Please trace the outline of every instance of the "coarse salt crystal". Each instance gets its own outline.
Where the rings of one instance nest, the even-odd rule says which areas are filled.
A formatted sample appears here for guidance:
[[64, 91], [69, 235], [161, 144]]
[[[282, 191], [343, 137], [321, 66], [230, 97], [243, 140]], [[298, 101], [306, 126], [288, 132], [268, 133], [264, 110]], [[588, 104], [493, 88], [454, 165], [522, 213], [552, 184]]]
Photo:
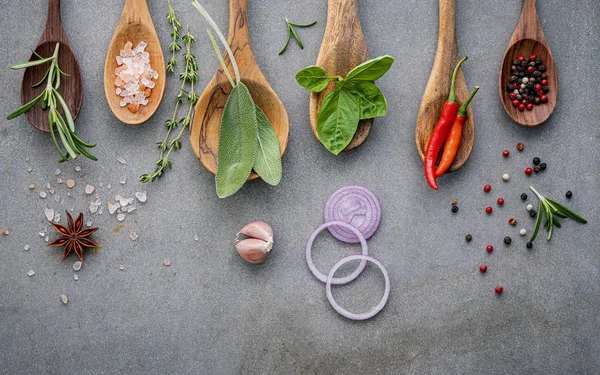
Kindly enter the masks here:
[[74, 271], [78, 271], [80, 270], [82, 266], [82, 262], [80, 261], [76, 261], [73, 265], [73, 269]]
[[67, 187], [69, 188], [73, 188], [75, 185], [75, 181], [72, 179], [67, 179], [66, 182]]
[[136, 240], [138, 239], [138, 234], [135, 232], [130, 232], [130, 236], [131, 240], [135, 241]]
[[139, 202], [143, 203], [147, 201], [147, 192], [135, 192], [135, 196], [138, 200]]
[[73, 276], [75, 281], [77, 281], [79, 279], [78, 275], [75, 275]]
[[120, 223], [121, 222], [125, 219], [125, 215], [123, 214], [119, 214], [117, 215], [117, 219]]
[[171, 261], [168, 259], [164, 259], [163, 263], [165, 266], [169, 266], [171, 265]]
[[55, 213], [53, 209], [46, 208], [44, 211], [46, 217], [48, 221], [52, 221], [54, 219], [54, 215]]
[[66, 295], [62, 295], [60, 296], [62, 303], [66, 305], [68, 302], [68, 297]]
[[88, 195], [92, 194], [95, 189], [95, 187], [91, 185], [86, 185], [85, 192]]
[[29, 270], [27, 273], [28, 276], [30, 277], [34, 275], [35, 273], [35, 271], [33, 270]]
[[124, 165], [128, 163], [127, 162], [124, 158], [120, 157], [118, 157], [117, 160], [119, 163]]
[[47, 195], [46, 192], [42, 191], [39, 193], [39, 196], [43, 199], [44, 197], [45, 199]]
[[30, 245], [26, 244], [24, 247], [25, 252], [26, 251], [29, 251], [30, 249]]
[[59, 175], [61, 172], [61, 170], [60, 169], [56, 169], [55, 174], [55, 175]]
[[111, 201], [109, 201], [108, 203], [107, 201], [108, 208], [111, 215], [115, 213], [115, 211], [121, 207], [119, 203], [115, 203]]

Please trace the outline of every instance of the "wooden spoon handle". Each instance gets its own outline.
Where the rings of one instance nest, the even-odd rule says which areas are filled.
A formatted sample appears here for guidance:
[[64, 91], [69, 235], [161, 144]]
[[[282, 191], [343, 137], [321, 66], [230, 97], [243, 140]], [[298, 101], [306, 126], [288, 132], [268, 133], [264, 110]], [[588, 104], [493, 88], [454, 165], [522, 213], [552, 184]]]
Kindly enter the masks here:
[[[250, 38], [247, 20], [247, 0], [229, 0], [229, 19], [228, 42], [237, 60], [239, 59], [238, 64], [241, 65], [246, 65], [251, 62], [254, 63], [254, 58], [252, 54], [250, 43]], [[237, 56], [247, 50], [251, 53], [243, 55], [247, 56], [248, 55], [252, 56], [251, 61], [245, 61], [245, 59], [241, 59]]]
[[533, 39], [538, 41], [548, 47], [548, 43], [542, 30], [536, 8], [536, 0], [523, 0], [522, 10], [520, 16], [519, 21], [509, 44], [512, 44], [517, 41], [523, 39]]
[[146, 0], [126, 0], [120, 22], [126, 24], [137, 23], [141, 23], [145, 22], [152, 21], [150, 15], [148, 6]]
[[62, 43], [68, 44], [63, 28], [61, 19], [60, 6], [60, 0], [48, 0], [48, 10], [47, 19], [42, 39], [45, 41], [59, 41]]
[[360, 22], [358, 8], [358, 0], [329, 0], [328, 5], [328, 12], [326, 28], [340, 31], [351, 29], [357, 23], [360, 30]]
[[439, 0], [439, 29], [437, 49], [434, 61], [434, 66], [432, 70], [442, 74], [447, 78], [454, 68], [454, 64], [458, 57], [458, 45], [456, 35], [456, 0]]

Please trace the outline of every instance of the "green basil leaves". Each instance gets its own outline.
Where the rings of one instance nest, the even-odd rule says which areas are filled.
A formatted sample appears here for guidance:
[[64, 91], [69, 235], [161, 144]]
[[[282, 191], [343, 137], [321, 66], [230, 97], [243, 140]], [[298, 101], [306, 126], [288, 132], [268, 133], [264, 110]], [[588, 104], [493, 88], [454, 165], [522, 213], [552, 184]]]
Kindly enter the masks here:
[[362, 63], [350, 71], [345, 78], [337, 76], [328, 76], [326, 71], [317, 66], [310, 66], [296, 73], [296, 80], [303, 87], [313, 92], [320, 92], [326, 89], [332, 79], [336, 80], [336, 89], [326, 95], [320, 108], [317, 120], [317, 131], [319, 139], [330, 152], [337, 156], [350, 143], [357, 129], [359, 120], [385, 116], [387, 111], [387, 102], [381, 91], [373, 82], [383, 76], [392, 66], [394, 59], [389, 54]]

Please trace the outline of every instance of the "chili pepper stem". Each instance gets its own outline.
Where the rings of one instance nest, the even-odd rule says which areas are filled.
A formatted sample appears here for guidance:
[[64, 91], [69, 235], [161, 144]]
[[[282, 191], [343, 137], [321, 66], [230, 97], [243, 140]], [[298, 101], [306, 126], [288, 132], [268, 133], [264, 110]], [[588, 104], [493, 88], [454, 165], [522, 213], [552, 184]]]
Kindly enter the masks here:
[[463, 105], [459, 108], [457, 112], [457, 116], [465, 117], [467, 109], [470, 103], [480, 88], [480, 86], [475, 86], [473, 90]]
[[463, 62], [467, 60], [468, 58], [469, 57], [465, 56], [456, 65], [452, 75], [450, 91], [447, 101], [448, 102], [456, 103], [455, 87], [455, 83], [457, 74], [459, 69]]

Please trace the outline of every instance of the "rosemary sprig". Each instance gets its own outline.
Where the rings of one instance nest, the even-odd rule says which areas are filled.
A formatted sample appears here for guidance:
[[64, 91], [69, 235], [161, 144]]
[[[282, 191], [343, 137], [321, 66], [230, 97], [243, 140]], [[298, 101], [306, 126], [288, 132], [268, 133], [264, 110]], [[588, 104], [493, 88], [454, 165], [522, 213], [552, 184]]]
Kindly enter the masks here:
[[179, 19], [176, 14], [177, 12], [173, 9], [171, 5], [170, 0], [167, 0], [168, 5], [169, 9], [167, 13], [167, 21], [172, 25], [172, 30], [170, 34], [172, 38], [172, 41], [169, 45], [169, 49], [171, 53], [171, 57], [167, 65], [166, 70], [168, 72], [174, 72], [175, 66], [177, 62], [175, 55], [175, 53], [181, 49], [181, 45], [177, 42], [180, 36], [180, 30], [181, 24]]
[[583, 224], [588, 223], [585, 219], [566, 207], [554, 200], [543, 196], [530, 185], [530, 190], [535, 193], [539, 200], [537, 216], [533, 232], [529, 242], [533, 242], [537, 236], [541, 225], [543, 213], [545, 214], [546, 220], [544, 227], [547, 233], [547, 240], [549, 241], [552, 236], [554, 227], [560, 228], [561, 226], [560, 222], [557, 218], [569, 218]]
[[307, 24], [301, 24], [290, 22], [287, 18], [285, 19], [287, 26], [287, 40], [283, 48], [279, 53], [279, 55], [283, 54], [287, 48], [289, 44], [292, 34], [300, 47], [302, 49], [304, 48], [303, 44], [294, 27], [302, 27], [300, 28], [309, 27], [314, 25], [318, 22], [317, 21]]
[[[167, 132], [163, 140], [157, 143], [160, 149], [160, 154], [159, 158], [156, 162], [156, 167], [153, 173], [149, 174], [143, 174], [139, 177], [141, 182], [155, 181], [157, 177], [161, 177], [166, 168], [172, 168], [172, 164], [169, 159], [173, 150], [181, 149], [182, 145], [180, 140], [186, 128], [190, 127], [193, 109], [200, 96], [194, 92], [194, 85], [198, 78], [196, 56], [191, 51], [191, 44], [195, 43], [195, 39], [189, 30], [189, 25], [186, 34], [182, 37], [185, 47], [183, 58], [185, 65], [185, 70], [179, 74], [182, 82], [176, 99], [175, 108], [172, 117], [166, 121]], [[177, 121], [177, 116], [186, 98], [189, 105], [185, 117], [181, 118]], [[181, 127], [176, 137], [170, 140], [173, 130], [181, 124]], [[185, 89], [187, 84], [190, 89]]]
[[[94, 148], [95, 144], [86, 143], [75, 134], [75, 127], [73, 118], [69, 108], [64, 99], [58, 91], [61, 83], [61, 75], [69, 76], [61, 70], [58, 64], [58, 56], [60, 44], [57, 42], [53, 56], [46, 58], [42, 57], [34, 51], [33, 52], [38, 60], [11, 65], [10, 68], [15, 70], [28, 68], [50, 62], [50, 66], [41, 80], [31, 87], [37, 87], [46, 82], [46, 86], [42, 93], [31, 101], [20, 107], [7, 116], [8, 120], [15, 118], [27, 112], [31, 109], [41, 100], [42, 110], [48, 109], [48, 119], [50, 134], [54, 144], [61, 157], [59, 162], [63, 162], [69, 160], [69, 158], [76, 159], [79, 155], [83, 155], [88, 158], [94, 161], [98, 159], [88, 151], [88, 148]], [[62, 145], [65, 149], [64, 153], [57, 141], [55, 133], [55, 127]], [[63, 111], [63, 115], [59, 111], [59, 104]]]

